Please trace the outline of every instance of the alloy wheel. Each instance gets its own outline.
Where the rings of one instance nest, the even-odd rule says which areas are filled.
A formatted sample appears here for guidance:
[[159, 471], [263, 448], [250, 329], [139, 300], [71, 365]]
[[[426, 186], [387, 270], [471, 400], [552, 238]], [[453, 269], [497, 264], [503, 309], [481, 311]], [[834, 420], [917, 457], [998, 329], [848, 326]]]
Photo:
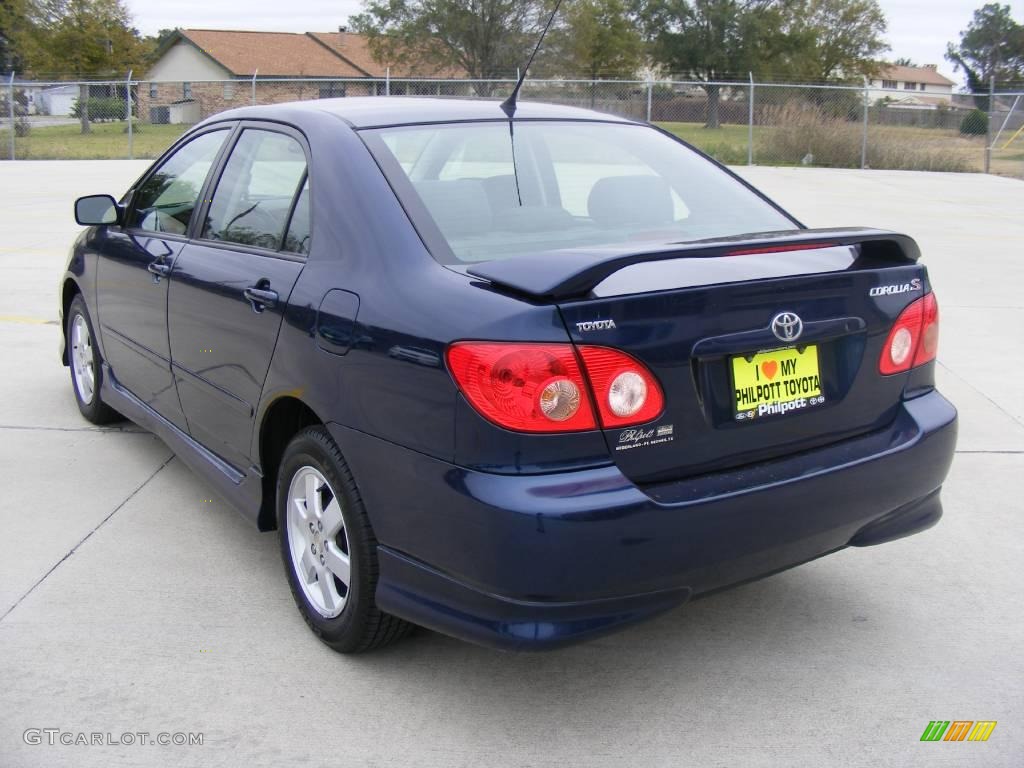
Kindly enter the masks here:
[[95, 378], [94, 358], [91, 337], [86, 319], [82, 314], [77, 314], [72, 322], [71, 335], [71, 356], [75, 374], [74, 381], [77, 393], [81, 401], [87, 405], [91, 403], [95, 394]]
[[306, 598], [319, 614], [326, 618], [335, 618], [344, 610], [351, 582], [350, 549], [339, 497], [321, 472], [309, 465], [301, 467], [294, 475], [289, 486], [287, 502], [288, 545], [292, 566]]

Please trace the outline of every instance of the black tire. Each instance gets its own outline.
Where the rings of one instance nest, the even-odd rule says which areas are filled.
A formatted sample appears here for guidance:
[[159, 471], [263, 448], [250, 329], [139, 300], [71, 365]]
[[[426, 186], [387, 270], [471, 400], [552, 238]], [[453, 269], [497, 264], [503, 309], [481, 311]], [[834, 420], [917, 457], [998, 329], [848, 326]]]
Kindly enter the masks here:
[[[374, 600], [378, 577], [377, 542], [352, 475], [340, 451], [324, 428], [317, 426], [304, 429], [295, 436], [284, 452], [277, 475], [277, 518], [280, 549], [291, 590], [300, 613], [313, 632], [327, 645], [340, 653], [358, 653], [381, 647], [405, 636], [414, 625], [378, 610]], [[323, 615], [304, 591], [293, 555], [292, 529], [288, 517], [288, 500], [293, 478], [307, 467], [320, 473], [339, 500], [345, 528], [330, 543], [347, 550], [350, 566], [350, 580], [341, 613], [332, 618]], [[298, 541], [295, 546], [305, 553]]]
[[[65, 338], [73, 391], [79, 409], [82, 415], [93, 424], [102, 425], [122, 420], [124, 416], [103, 402], [100, 395], [103, 379], [102, 361], [97, 344], [95, 343], [96, 335], [83, 297], [79, 293], [72, 301], [65, 319]], [[74, 328], [80, 316], [88, 333], [88, 344], [83, 353], [90, 363], [93, 378], [91, 396], [83, 395], [83, 386], [79, 379], [80, 374], [75, 363], [75, 341]]]

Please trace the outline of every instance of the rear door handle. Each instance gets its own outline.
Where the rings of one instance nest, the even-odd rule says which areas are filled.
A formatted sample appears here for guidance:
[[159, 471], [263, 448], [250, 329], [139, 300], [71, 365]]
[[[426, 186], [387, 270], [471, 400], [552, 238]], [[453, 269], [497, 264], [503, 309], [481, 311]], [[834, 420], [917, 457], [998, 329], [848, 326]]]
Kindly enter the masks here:
[[152, 262], [147, 265], [148, 271], [154, 275], [154, 282], [159, 282], [160, 278], [169, 276], [171, 272], [172, 266], [160, 260]]
[[271, 308], [275, 306], [279, 299], [279, 295], [276, 291], [266, 288], [255, 286], [251, 286], [244, 289], [243, 294], [246, 299], [250, 302], [254, 311], [258, 313], [267, 308]]

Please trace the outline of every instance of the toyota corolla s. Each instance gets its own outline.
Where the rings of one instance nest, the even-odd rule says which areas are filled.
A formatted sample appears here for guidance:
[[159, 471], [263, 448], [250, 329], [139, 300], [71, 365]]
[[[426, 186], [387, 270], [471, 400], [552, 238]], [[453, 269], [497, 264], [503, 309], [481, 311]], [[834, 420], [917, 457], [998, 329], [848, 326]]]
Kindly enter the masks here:
[[323, 642], [344, 653], [366, 650], [399, 638], [414, 624], [509, 650], [549, 648], [598, 635], [682, 604], [698, 594], [769, 574], [843, 548], [876, 544], [924, 530], [942, 515], [939, 494], [955, 449], [956, 411], [933, 386], [939, 309], [916, 243], [905, 235], [871, 229], [809, 229], [728, 170], [657, 128], [584, 110], [526, 102], [510, 117], [493, 101], [347, 98], [232, 110], [205, 121], [183, 136], [119, 199], [95, 195], [76, 201], [76, 220], [87, 227], [76, 241], [60, 291], [64, 333], [63, 355], [82, 416], [97, 424], [125, 416], [161, 436], [182, 460], [263, 531], [276, 529], [287, 576], [301, 615]]

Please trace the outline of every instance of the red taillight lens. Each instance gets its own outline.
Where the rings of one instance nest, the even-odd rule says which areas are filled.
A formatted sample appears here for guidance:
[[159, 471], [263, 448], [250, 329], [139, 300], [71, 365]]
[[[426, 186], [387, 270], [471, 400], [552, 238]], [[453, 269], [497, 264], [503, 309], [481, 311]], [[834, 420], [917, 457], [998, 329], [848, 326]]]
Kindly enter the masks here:
[[879, 372], [885, 375], [901, 373], [935, 359], [938, 345], [939, 320], [938, 307], [934, 294], [929, 293], [906, 307], [901, 313], [894, 324], [886, 340], [879, 363]]
[[447, 355], [449, 367], [461, 391], [477, 411], [487, 419], [507, 429], [528, 432], [564, 432], [596, 429], [596, 422], [584, 380], [572, 346], [568, 344], [541, 344], [461, 342], [450, 346]]
[[582, 346], [577, 350], [585, 368], [580, 366], [575, 348], [570, 344], [547, 344], [480, 342], [458, 342], [449, 347], [447, 354], [449, 368], [460, 390], [475, 409], [487, 419], [507, 429], [526, 432], [562, 432], [592, 430], [599, 426], [590, 393], [597, 399], [597, 413], [603, 428], [615, 428], [643, 423], [657, 417], [664, 408], [664, 398], [658, 382], [644, 365], [625, 353], [604, 347]]
[[647, 422], [657, 417], [663, 410], [664, 398], [658, 382], [646, 367], [634, 358], [618, 350], [594, 346], [581, 346], [579, 350], [596, 399], [600, 420], [604, 428], [615, 428]]

